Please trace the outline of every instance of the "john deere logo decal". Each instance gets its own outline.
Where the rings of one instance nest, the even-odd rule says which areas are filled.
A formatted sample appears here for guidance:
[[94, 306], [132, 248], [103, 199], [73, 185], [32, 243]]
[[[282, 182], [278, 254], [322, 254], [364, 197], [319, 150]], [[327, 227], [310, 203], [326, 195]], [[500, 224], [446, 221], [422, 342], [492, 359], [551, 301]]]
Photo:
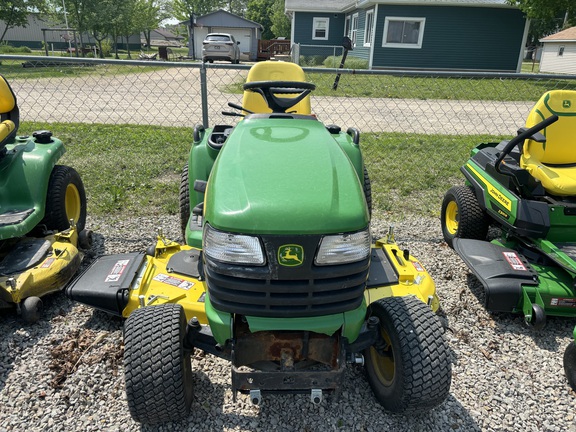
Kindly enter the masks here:
[[304, 251], [302, 246], [293, 244], [288, 244], [279, 247], [278, 252], [278, 261], [280, 265], [285, 266], [298, 266], [303, 263], [304, 255]]
[[571, 101], [569, 100], [563, 100], [562, 106], [564, 107], [562, 108], [570, 108], [571, 106]]

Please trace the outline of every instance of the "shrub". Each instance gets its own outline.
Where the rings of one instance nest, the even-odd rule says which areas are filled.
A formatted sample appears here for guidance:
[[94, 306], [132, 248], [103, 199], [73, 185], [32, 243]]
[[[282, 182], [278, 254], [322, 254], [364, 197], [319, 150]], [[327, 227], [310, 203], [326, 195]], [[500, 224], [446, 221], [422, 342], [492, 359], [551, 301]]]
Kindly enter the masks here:
[[16, 47], [6, 44], [0, 44], [0, 53], [3, 54], [27, 53], [31, 53], [33, 51], [28, 47], [24, 46]]
[[[368, 69], [368, 62], [367, 60], [355, 57], [347, 57], [345, 62], [344, 67], [350, 69]], [[328, 68], [338, 68], [340, 65], [342, 57], [340, 56], [330, 56], [324, 60], [323, 65]]]
[[322, 65], [325, 59], [325, 57], [320, 55], [315, 55], [311, 56], [301, 56], [300, 59], [300, 65], [302, 66], [313, 67]]

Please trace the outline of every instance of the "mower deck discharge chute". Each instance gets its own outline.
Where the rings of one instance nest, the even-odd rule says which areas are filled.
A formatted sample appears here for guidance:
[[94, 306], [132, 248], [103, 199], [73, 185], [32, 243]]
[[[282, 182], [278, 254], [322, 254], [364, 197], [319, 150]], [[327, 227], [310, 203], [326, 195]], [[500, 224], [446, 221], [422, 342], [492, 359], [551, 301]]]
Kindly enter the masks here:
[[369, 230], [371, 199], [370, 182], [359, 147], [360, 135], [355, 128], [343, 133], [338, 126], [325, 126], [310, 114], [309, 94], [315, 86], [304, 81], [303, 71], [292, 63], [262, 62], [250, 69], [242, 107], [230, 103], [244, 114], [228, 113], [244, 117], [236, 126], [218, 125], [211, 129], [196, 125], [189, 160], [182, 174], [180, 201], [184, 246], [160, 236], [155, 246], [146, 252], [102, 257], [66, 290], [71, 298], [125, 318], [126, 393], [131, 414], [138, 422], [157, 423], [187, 417], [192, 399], [190, 355], [195, 348], [231, 360], [232, 394], [245, 393], [257, 405], [266, 393], [308, 393], [313, 403], [320, 403], [327, 392], [338, 394], [346, 364], [364, 364], [375, 396], [386, 409], [397, 413], [432, 409], [447, 397], [451, 380], [450, 356], [436, 312], [439, 304], [432, 279], [418, 260], [395, 243], [392, 229], [386, 238], [372, 244]]
[[[452, 246], [484, 286], [486, 297], [486, 307], [490, 310], [523, 314], [525, 322], [538, 329], [544, 327], [547, 315], [576, 317], [576, 156], [574, 136], [576, 129], [576, 92], [563, 90], [546, 92], [532, 109], [524, 128], [509, 142], [481, 144], [472, 150], [470, 159], [461, 169], [466, 179], [466, 186], [454, 186], [446, 193], [442, 206], [442, 229], [446, 242]], [[572, 342], [565, 356], [566, 369], [576, 370], [576, 350]], [[502, 234], [500, 238], [486, 242], [489, 225], [499, 226]], [[573, 386], [576, 372], [572, 372], [571, 382]]]
[[77, 243], [89, 248], [91, 239], [89, 231], [84, 231], [86, 216], [86, 199], [83, 184], [77, 172], [72, 168], [56, 164], [65, 151], [63, 143], [47, 131], [34, 132], [32, 137], [17, 135], [19, 124], [19, 112], [16, 97], [7, 81], [0, 75], [0, 180], [0, 285], [0, 308], [8, 308], [15, 305], [26, 321], [31, 322], [37, 321], [42, 304], [40, 296], [63, 288], [79, 268], [81, 261]]

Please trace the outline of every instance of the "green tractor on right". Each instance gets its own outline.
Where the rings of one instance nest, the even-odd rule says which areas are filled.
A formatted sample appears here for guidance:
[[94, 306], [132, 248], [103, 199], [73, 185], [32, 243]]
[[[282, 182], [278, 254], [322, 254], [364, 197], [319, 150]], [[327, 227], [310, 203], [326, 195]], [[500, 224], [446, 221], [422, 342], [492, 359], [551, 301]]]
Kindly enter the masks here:
[[[576, 317], [576, 91], [554, 90], [544, 94], [530, 112], [526, 124], [513, 139], [499, 143], [483, 143], [474, 148], [469, 159], [461, 169], [466, 179], [465, 185], [452, 187], [444, 196], [441, 212], [443, 238], [458, 254], [482, 284], [485, 292], [485, 307], [491, 311], [521, 313], [525, 322], [537, 330], [545, 327], [547, 315], [554, 316]], [[571, 386], [576, 389], [576, 347], [573, 341], [567, 348], [564, 358], [566, 374]], [[501, 234], [498, 238], [487, 241], [489, 226], [500, 227]]]

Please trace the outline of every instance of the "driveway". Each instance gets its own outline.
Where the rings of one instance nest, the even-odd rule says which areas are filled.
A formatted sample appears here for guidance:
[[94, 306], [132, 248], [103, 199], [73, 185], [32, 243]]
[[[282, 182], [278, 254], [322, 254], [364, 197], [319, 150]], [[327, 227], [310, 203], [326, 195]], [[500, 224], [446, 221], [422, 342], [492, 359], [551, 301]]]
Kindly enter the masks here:
[[[32, 121], [131, 124], [144, 124], [166, 126], [191, 126], [202, 122], [202, 102], [199, 69], [185, 68], [169, 68], [122, 75], [96, 75], [68, 78], [46, 78], [35, 80], [12, 80], [11, 84], [18, 97], [22, 119]], [[396, 132], [457, 135], [474, 134], [510, 135], [522, 125], [533, 103], [529, 102], [510, 102], [368, 98], [312, 97], [313, 112], [326, 124], [333, 123], [345, 128], [355, 126], [362, 132]], [[245, 80], [246, 71], [233, 69], [207, 69], [209, 125], [234, 123], [237, 119], [222, 115], [221, 111], [231, 111], [227, 102], [241, 103], [241, 95], [226, 93], [226, 85]]]

